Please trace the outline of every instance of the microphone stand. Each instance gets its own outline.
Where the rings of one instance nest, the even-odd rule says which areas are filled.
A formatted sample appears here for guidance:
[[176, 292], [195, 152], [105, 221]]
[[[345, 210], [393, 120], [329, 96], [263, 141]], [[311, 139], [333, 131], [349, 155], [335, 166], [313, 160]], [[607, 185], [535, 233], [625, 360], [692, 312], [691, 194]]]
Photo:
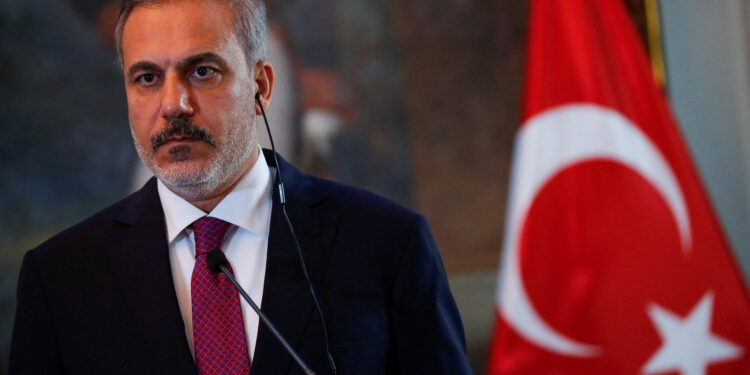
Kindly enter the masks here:
[[260, 309], [240, 285], [226, 267], [227, 260], [223, 252], [218, 249], [214, 249], [207, 254], [207, 263], [210, 270], [215, 273], [222, 272], [239, 292], [242, 297], [246, 300], [258, 315], [260, 319], [271, 332], [300, 367], [306, 375], [316, 375], [305, 363]]

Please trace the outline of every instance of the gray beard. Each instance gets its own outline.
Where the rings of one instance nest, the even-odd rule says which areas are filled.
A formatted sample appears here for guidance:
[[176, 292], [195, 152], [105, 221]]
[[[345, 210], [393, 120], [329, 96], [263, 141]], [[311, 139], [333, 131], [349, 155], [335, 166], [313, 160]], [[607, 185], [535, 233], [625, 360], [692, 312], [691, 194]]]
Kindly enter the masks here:
[[190, 197], [194, 199], [199, 199], [209, 197], [234, 174], [251, 155], [255, 149], [256, 139], [256, 132], [255, 121], [247, 126], [232, 126], [224, 137], [223, 143], [217, 144], [215, 153], [206, 167], [187, 166], [167, 171], [159, 167], [156, 162], [155, 151], [150, 148], [146, 149], [136, 139], [131, 125], [131, 132], [136, 150], [141, 160], [152, 172], [162, 182], [171, 190], [183, 197]]

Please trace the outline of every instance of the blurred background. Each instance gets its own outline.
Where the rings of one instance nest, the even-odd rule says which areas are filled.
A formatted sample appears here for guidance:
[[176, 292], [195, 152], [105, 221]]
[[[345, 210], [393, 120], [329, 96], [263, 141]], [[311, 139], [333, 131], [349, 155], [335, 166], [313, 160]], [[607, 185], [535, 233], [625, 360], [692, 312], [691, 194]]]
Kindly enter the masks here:
[[[514, 131], [519, 124], [528, 4], [518, 0], [268, 0], [270, 36], [269, 58], [276, 69], [277, 83], [269, 116], [280, 152], [305, 172], [368, 189], [424, 214], [431, 223], [465, 325], [470, 360], [476, 373], [483, 373], [494, 316], [494, 299]], [[14, 310], [16, 278], [23, 254], [53, 234], [77, 222], [138, 188], [150, 176], [137, 158], [129, 132], [124, 91], [112, 35], [120, 2], [109, 0], [0, 0], [0, 166], [0, 375], [6, 370]], [[656, 9], [646, 6], [649, 0], [627, 0], [628, 8], [652, 55], [662, 54], [666, 74], [661, 78], [709, 194], [747, 282], [750, 269], [750, 6], [746, 1], [661, 0]], [[649, 17], [659, 19], [660, 29], [647, 22]]]

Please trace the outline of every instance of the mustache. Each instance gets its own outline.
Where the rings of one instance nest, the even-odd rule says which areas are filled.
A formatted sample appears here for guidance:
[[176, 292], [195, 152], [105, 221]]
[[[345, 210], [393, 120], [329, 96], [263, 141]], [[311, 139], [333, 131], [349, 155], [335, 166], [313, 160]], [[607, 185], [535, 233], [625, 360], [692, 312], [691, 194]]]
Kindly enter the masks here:
[[196, 124], [189, 119], [183, 118], [173, 118], [167, 121], [167, 126], [156, 133], [151, 137], [151, 145], [153, 150], [155, 150], [169, 141], [172, 136], [180, 136], [191, 139], [205, 142], [212, 146], [216, 147], [216, 141], [212, 133]]

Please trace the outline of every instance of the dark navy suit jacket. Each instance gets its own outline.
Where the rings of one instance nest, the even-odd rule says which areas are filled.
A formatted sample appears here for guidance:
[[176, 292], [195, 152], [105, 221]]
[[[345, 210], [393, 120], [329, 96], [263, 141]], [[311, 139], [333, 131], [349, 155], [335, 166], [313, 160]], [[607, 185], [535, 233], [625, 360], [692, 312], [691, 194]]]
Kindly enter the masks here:
[[[19, 277], [17, 310], [11, 348], [10, 374], [196, 374], [173, 284], [163, 214], [154, 178], [139, 191], [81, 223], [61, 233], [26, 254]], [[286, 185], [287, 209], [298, 235], [309, 272], [327, 320], [331, 351], [341, 374], [470, 374], [465, 354], [465, 341], [461, 321], [447, 283], [442, 263], [424, 218], [373, 194], [303, 174], [280, 158], [282, 175]], [[318, 375], [329, 373], [325, 357], [320, 318], [315, 309], [275, 192], [274, 197], [262, 309]], [[253, 375], [302, 373], [270, 333], [261, 324], [251, 371]]]

